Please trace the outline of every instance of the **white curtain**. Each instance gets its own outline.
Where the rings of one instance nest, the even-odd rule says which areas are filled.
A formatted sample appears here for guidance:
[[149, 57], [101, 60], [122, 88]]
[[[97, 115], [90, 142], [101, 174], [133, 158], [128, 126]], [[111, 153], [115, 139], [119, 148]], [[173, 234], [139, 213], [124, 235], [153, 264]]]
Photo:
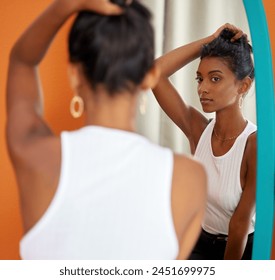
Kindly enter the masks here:
[[[175, 48], [211, 34], [222, 25], [227, 22], [235, 25], [239, 27], [247, 34], [250, 41], [251, 39], [246, 15], [242, 0], [141, 0], [149, 8], [153, 15], [153, 23], [155, 30], [156, 58], [167, 52]], [[137, 131], [151, 140], [156, 143], [169, 148], [178, 153], [189, 153], [190, 151], [187, 139], [181, 131], [166, 115], [160, 108], [151, 91], [142, 95], [140, 103], [146, 106], [146, 113], [142, 115], [138, 109], [137, 127]], [[170, 78], [172, 82], [187, 103], [201, 110], [197, 92], [197, 84], [195, 80], [195, 75], [199, 61], [198, 59], [179, 71]], [[246, 97], [244, 101], [243, 111], [246, 118], [256, 123], [255, 86], [253, 85]], [[210, 114], [207, 114], [208, 119], [214, 116]]]

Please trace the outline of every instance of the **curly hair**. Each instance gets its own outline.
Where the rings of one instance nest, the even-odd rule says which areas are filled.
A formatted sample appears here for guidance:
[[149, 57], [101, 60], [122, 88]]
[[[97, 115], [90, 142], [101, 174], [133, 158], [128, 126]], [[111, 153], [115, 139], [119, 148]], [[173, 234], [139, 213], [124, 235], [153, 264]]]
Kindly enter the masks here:
[[235, 75], [238, 80], [241, 80], [248, 76], [254, 81], [254, 66], [252, 58], [252, 47], [249, 43], [245, 35], [233, 42], [231, 40], [235, 34], [227, 28], [222, 31], [218, 37], [208, 44], [203, 46], [201, 52], [200, 58], [202, 59], [206, 57], [217, 57], [223, 59], [227, 64], [229, 68]]

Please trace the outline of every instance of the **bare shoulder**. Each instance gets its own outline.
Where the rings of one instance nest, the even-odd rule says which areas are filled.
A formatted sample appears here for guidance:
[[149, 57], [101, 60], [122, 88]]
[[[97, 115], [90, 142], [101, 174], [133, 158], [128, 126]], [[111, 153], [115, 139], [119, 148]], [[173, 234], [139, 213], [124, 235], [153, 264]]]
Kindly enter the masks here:
[[251, 164], [255, 164], [256, 159], [257, 145], [257, 132], [255, 132], [250, 135], [249, 136], [247, 140], [245, 151], [245, 156], [247, 160], [247, 164], [249, 165]]
[[247, 149], [251, 151], [256, 151], [257, 145], [257, 132], [253, 132], [255, 133], [250, 134], [247, 140]]
[[180, 188], [182, 190], [187, 189], [184, 191], [194, 194], [198, 192], [201, 193], [205, 193], [206, 189], [206, 173], [204, 168], [201, 163], [200, 163], [191, 156], [180, 155], [176, 154], [174, 156], [174, 164], [173, 183], [176, 188]]

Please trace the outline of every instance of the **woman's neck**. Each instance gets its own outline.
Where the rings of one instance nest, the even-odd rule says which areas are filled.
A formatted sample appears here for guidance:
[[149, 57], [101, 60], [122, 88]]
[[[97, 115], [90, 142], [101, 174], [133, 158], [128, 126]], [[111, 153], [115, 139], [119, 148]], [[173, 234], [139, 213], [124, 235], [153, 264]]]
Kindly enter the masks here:
[[242, 114], [241, 110], [238, 110], [233, 113], [235, 114], [225, 114], [227, 113], [222, 111], [220, 112], [216, 112], [216, 119], [215, 128], [214, 126], [215, 131], [221, 139], [226, 139], [240, 134], [244, 129], [247, 123], [247, 122], [243, 115]]
[[123, 93], [119, 94], [113, 97], [111, 97], [105, 93], [96, 93], [93, 98], [87, 98], [85, 102], [86, 114], [86, 118], [85, 125], [94, 125], [101, 126], [129, 131], [135, 131], [135, 124], [136, 112], [137, 100], [138, 94]]

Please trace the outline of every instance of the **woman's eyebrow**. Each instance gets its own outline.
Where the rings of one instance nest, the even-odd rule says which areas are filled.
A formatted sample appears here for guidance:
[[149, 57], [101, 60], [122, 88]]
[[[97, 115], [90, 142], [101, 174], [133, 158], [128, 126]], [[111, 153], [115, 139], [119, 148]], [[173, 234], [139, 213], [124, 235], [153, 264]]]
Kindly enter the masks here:
[[[217, 73], [217, 72], [222, 74], [224, 73], [220, 70], [212, 70], [208, 72], [208, 76], [210, 74]], [[196, 74], [198, 75], [202, 75], [201, 72], [197, 71]]]
[[212, 70], [207, 73], [209, 74], [216, 73], [216, 72], [224, 74], [223, 73], [221, 70]]

